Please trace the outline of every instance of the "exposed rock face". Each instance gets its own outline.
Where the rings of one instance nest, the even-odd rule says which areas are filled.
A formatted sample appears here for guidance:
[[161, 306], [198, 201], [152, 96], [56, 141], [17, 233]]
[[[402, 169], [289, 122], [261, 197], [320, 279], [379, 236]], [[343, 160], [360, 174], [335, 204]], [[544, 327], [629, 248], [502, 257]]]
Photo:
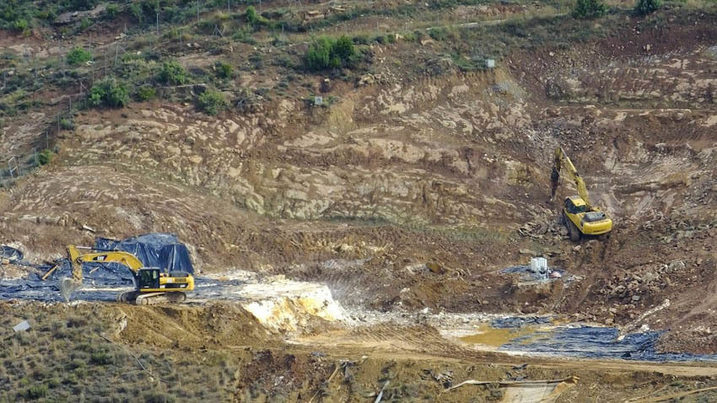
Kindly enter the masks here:
[[[476, 75], [385, 89], [373, 87], [358, 90], [328, 110], [310, 111], [285, 99], [271, 113], [264, 115], [235, 115], [213, 121], [188, 109], [170, 106], [130, 111], [128, 119], [113, 119], [100, 115], [77, 127], [75, 134], [67, 144], [69, 157], [79, 164], [105, 163], [143, 171], [190, 186], [200, 186], [261, 214], [277, 217], [308, 219], [337, 217], [382, 219], [394, 222], [457, 222], [487, 215], [496, 215], [511, 203], [499, 202], [481, 190], [495, 185], [535, 189], [538, 175], [535, 167], [520, 161], [524, 156], [497, 155], [492, 144], [509, 140], [524, 144], [530, 120], [520, 94], [496, 93], [490, 83], [498, 78], [491, 75]], [[323, 123], [308, 130], [304, 129], [309, 114], [323, 114]]]

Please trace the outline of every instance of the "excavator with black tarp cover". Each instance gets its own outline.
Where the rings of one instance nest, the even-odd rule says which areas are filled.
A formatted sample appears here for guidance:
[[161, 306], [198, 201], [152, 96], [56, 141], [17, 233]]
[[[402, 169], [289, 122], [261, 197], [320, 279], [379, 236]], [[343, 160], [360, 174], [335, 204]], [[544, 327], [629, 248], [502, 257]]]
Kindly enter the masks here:
[[561, 216], [562, 223], [566, 226], [571, 240], [575, 242], [579, 241], [582, 236], [587, 235], [599, 235], [608, 234], [612, 229], [613, 224], [611, 219], [600, 209], [592, 205], [589, 200], [587, 189], [585, 183], [572, 162], [561, 147], [555, 148], [553, 167], [551, 177], [552, 186], [551, 201], [555, 198], [558, 182], [561, 172], [566, 175], [574, 182], [578, 192], [577, 196], [567, 197], [564, 201], [564, 205]]
[[123, 251], [100, 251], [89, 249], [89, 253], [81, 253], [75, 245], [69, 245], [66, 250], [72, 265], [72, 277], [63, 279], [60, 285], [61, 290], [66, 299], [69, 299], [69, 294], [80, 287], [83, 281], [82, 264], [87, 263], [105, 264], [110, 263], [119, 263], [128, 268], [132, 274], [135, 288], [133, 291], [125, 292], [118, 296], [118, 301], [142, 305], [163, 302], [170, 302], [177, 303], [186, 300], [185, 292], [194, 290], [194, 278], [191, 273], [181, 272], [165, 272], [156, 267], [144, 267], [143, 263], [133, 254]]

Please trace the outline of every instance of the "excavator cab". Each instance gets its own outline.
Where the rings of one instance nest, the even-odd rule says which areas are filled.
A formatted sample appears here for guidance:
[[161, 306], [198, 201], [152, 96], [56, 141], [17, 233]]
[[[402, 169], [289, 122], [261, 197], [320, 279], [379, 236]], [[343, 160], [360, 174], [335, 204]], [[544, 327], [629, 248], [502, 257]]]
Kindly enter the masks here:
[[160, 272], [159, 268], [143, 268], [137, 271], [138, 288], [141, 290], [144, 289], [160, 289]]
[[[584, 203], [584, 201], [583, 204], [579, 204], [574, 203], [572, 199], [570, 198], [566, 198], [565, 201], [565, 209], [568, 213], [572, 214], [576, 214], [583, 213], [587, 211], [587, 207]], [[575, 198], [578, 199], [577, 195]]]

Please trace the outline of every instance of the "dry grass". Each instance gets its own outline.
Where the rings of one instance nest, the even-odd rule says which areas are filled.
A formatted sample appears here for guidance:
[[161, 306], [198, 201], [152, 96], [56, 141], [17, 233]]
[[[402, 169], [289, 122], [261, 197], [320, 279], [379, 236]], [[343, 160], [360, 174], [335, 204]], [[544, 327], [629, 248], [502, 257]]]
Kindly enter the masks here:
[[[0, 322], [0, 342], [4, 347], [0, 352], [0, 402], [47, 398], [51, 400], [67, 401], [85, 398], [104, 398], [100, 401], [133, 401], [137, 399], [154, 402], [207, 399], [215, 401], [225, 400], [230, 396], [232, 378], [238, 367], [238, 361], [223, 354], [211, 352], [207, 353], [168, 350], [161, 352], [137, 345], [128, 346], [109, 341], [105, 334], [110, 333], [114, 325], [105, 317], [97, 315], [101, 311], [86, 307], [61, 307], [64, 313], [35, 304], [22, 304], [28, 306], [10, 306], [6, 302], [0, 308], [3, 318]], [[28, 331], [16, 333], [11, 328], [22, 320], [28, 320], [32, 327]]]

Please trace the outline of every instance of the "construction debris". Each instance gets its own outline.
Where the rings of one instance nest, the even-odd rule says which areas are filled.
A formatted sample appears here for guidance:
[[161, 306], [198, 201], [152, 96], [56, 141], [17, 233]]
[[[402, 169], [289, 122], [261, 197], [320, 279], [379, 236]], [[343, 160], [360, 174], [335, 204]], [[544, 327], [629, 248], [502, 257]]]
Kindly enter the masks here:
[[13, 329], [16, 333], [18, 332], [22, 332], [27, 330], [30, 329], [30, 325], [28, 321], [26, 320], [24, 320], [22, 321], [13, 327]]
[[5, 264], [14, 264], [23, 260], [24, 255], [19, 249], [6, 245], [0, 245], [0, 263]]
[[566, 378], [553, 380], [505, 381], [489, 381], [467, 380], [445, 390], [444, 392], [449, 392], [466, 385], [496, 385], [501, 387], [512, 386], [533, 386], [566, 383], [573, 384], [577, 384], [580, 378], [576, 376], [571, 376]]

